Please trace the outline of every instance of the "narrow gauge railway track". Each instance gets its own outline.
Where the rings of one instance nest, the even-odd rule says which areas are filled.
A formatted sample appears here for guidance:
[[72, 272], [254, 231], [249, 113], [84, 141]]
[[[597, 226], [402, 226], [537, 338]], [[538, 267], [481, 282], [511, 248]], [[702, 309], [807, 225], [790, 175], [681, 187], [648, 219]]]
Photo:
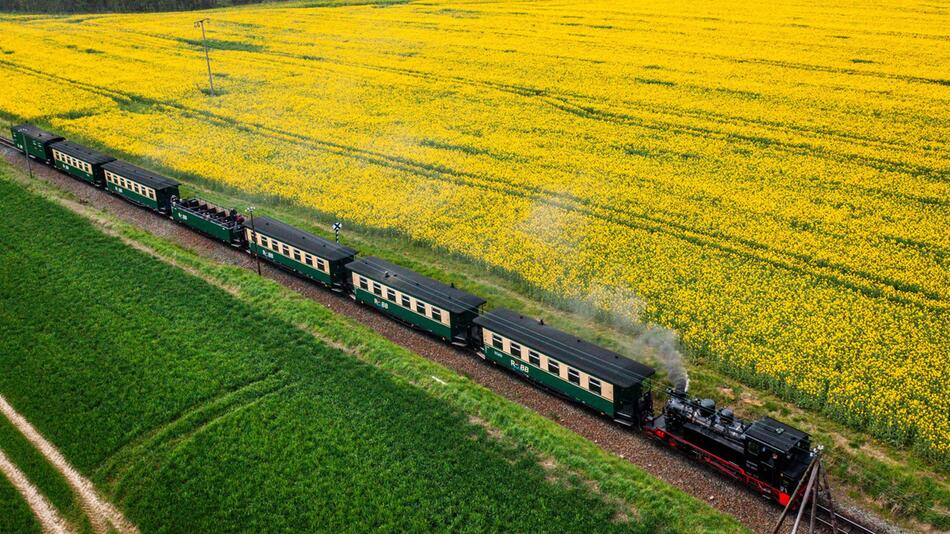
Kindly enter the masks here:
[[[879, 534], [877, 531], [839, 512], [835, 511], [835, 525], [838, 530], [850, 534]], [[830, 515], [830, 511], [826, 506], [818, 504], [817, 507], [816, 522], [822, 524], [830, 530], [832, 525], [829, 519]]]
[[[682, 455], [669, 450], [640, 434], [621, 427], [587, 410], [538, 389], [498, 367], [481, 362], [466, 351], [440, 343], [433, 338], [389, 319], [368, 307], [358, 305], [342, 294], [325, 289], [280, 269], [266, 265], [265, 275], [294, 290], [322, 303], [337, 312], [355, 318], [391, 340], [429, 359], [444, 365], [510, 399], [526, 406], [591, 440], [606, 450], [618, 455], [728, 514], [735, 516], [746, 526], [758, 532], [770, 532], [777, 515], [778, 508], [746, 490], [743, 486], [708, 469], [701, 468]], [[254, 269], [254, 261], [250, 255], [196, 233], [151, 210], [130, 204], [108, 191], [83, 183], [45, 164], [35, 166], [42, 179], [72, 192], [100, 209], [107, 209], [127, 222], [161, 232], [166, 237], [172, 237], [200, 254], [250, 269]], [[853, 533], [876, 534], [874, 531], [839, 513], [836, 517], [839, 529], [846, 528]], [[0, 144], [13, 150], [21, 159], [23, 155], [10, 138], [0, 136]], [[826, 510], [815, 521], [830, 526]], [[11, 163], [19, 163], [18, 158], [8, 158]]]

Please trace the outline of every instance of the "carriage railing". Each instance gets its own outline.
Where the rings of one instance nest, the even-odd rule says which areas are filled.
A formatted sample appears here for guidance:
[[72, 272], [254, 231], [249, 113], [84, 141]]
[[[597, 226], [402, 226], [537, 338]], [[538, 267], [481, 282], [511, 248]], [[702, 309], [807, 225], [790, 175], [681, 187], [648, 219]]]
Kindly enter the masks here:
[[198, 198], [184, 199], [172, 198], [172, 204], [178, 209], [184, 211], [191, 215], [195, 216], [231, 230], [239, 229], [243, 225], [245, 218], [233, 209], [229, 210]]

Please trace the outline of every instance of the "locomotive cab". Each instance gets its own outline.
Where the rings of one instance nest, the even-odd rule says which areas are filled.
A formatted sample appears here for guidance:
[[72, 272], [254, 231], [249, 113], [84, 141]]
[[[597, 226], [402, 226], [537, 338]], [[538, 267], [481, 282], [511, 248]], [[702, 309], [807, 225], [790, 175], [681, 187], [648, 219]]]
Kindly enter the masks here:
[[745, 456], [747, 472], [756, 478], [779, 489], [784, 495], [792, 492], [801, 478], [810, 460], [810, 439], [808, 435], [794, 428], [768, 417], [764, 417], [750, 425], [746, 432]]

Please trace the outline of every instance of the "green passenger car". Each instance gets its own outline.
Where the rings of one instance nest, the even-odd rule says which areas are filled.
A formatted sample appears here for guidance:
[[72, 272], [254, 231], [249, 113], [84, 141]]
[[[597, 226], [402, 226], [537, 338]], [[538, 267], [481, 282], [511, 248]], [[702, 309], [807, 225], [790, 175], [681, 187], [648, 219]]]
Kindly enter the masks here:
[[480, 326], [484, 357], [531, 380], [615, 419], [625, 425], [638, 426], [645, 416], [652, 416], [652, 396], [650, 390], [650, 380], [656, 371], [650, 367], [546, 325], [542, 322], [506, 309], [497, 309], [475, 319], [475, 324]]
[[173, 220], [211, 237], [236, 247], [244, 247], [244, 218], [234, 209], [225, 209], [198, 198], [185, 199], [171, 198], [171, 211]]
[[104, 185], [104, 174], [102, 165], [116, 159], [70, 141], [59, 141], [50, 145], [54, 167], [84, 181], [100, 186]]
[[478, 297], [378, 258], [368, 257], [348, 264], [346, 268], [350, 271], [354, 298], [400, 320], [454, 343], [465, 345], [469, 344], [473, 321], [486, 301]]
[[260, 216], [251, 219], [251, 226], [245, 225], [245, 238], [251, 252], [279, 266], [331, 287], [340, 289], [346, 286], [349, 272], [344, 269], [344, 265], [352, 261], [357, 251], [350, 248], [298, 229], [270, 217]]
[[28, 124], [11, 127], [12, 140], [19, 150], [23, 151], [28, 156], [41, 161], [47, 164], [51, 164], [53, 160], [52, 152], [50, 148], [51, 144], [64, 140], [61, 137]]
[[141, 168], [121, 160], [117, 160], [103, 164], [104, 177], [107, 189], [133, 202], [167, 214], [171, 212], [171, 198], [179, 196], [179, 183], [166, 177]]

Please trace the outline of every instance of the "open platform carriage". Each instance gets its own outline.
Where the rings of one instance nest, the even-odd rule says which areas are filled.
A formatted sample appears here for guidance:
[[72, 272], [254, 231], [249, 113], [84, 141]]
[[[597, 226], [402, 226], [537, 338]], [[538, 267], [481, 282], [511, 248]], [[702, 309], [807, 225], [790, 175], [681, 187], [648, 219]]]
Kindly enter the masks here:
[[171, 198], [171, 212], [173, 220], [223, 242], [239, 247], [244, 246], [244, 218], [234, 209], [223, 208], [199, 198], [183, 199]]

